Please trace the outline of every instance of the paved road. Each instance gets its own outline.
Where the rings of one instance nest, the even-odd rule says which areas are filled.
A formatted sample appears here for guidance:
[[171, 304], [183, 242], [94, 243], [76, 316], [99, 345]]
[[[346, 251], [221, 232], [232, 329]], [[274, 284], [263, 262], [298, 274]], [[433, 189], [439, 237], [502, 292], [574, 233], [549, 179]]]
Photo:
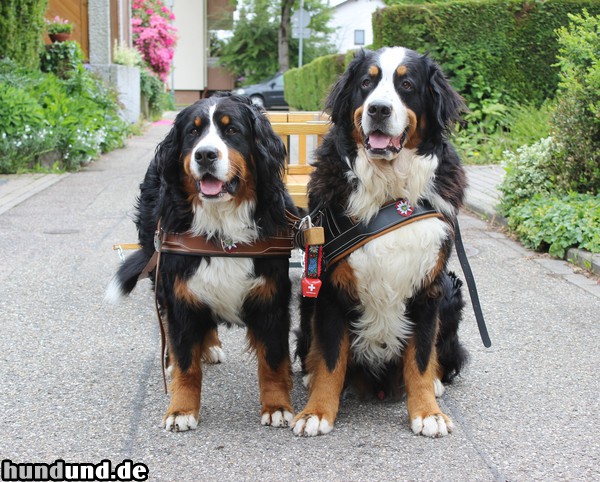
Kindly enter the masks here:
[[[467, 309], [461, 333], [472, 359], [462, 378], [447, 390], [440, 404], [455, 420], [456, 430], [450, 437], [434, 440], [416, 436], [409, 431], [405, 403], [361, 401], [349, 394], [343, 402], [336, 428], [330, 435], [308, 439], [294, 437], [290, 430], [260, 427], [255, 361], [244, 350], [244, 331], [235, 329], [221, 331], [228, 358], [225, 364], [206, 368], [200, 429], [175, 435], [161, 430], [160, 421], [169, 399], [162, 392], [159, 357], [159, 338], [148, 281], [143, 282], [128, 300], [114, 307], [103, 304], [104, 289], [119, 262], [111, 244], [136, 240], [131, 213], [138, 186], [155, 145], [166, 134], [167, 126], [154, 126], [143, 136], [130, 140], [126, 149], [110, 153], [80, 172], [68, 176], [0, 215], [1, 234], [0, 305], [2, 332], [0, 339], [0, 384], [1, 458], [19, 462], [98, 462], [107, 458], [115, 464], [127, 459], [146, 464], [152, 481], [249, 480], [600, 480], [600, 414], [599, 390], [600, 288], [597, 281], [576, 273], [565, 263], [531, 253], [471, 215], [461, 215], [462, 230], [478, 285], [493, 344], [491, 350], [482, 347], [471, 310]], [[295, 363], [293, 403], [299, 410], [307, 398]], [[298, 269], [291, 274], [298, 283]]]

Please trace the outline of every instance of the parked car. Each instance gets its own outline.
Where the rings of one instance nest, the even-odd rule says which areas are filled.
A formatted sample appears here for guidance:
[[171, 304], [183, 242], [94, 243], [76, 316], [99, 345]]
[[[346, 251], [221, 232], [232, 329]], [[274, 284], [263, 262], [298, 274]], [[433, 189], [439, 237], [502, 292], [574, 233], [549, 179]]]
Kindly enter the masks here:
[[277, 73], [276, 75], [260, 83], [247, 86], [234, 90], [235, 94], [246, 96], [250, 98], [252, 102], [266, 109], [287, 109], [288, 105], [284, 98], [284, 77], [282, 73]]

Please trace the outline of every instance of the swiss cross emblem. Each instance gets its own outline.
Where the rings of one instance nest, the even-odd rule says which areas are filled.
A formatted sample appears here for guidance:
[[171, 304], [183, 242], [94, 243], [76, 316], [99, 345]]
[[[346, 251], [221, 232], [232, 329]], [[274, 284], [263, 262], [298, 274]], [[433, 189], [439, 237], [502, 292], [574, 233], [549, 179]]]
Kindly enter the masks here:
[[411, 205], [407, 199], [402, 199], [396, 202], [396, 210], [398, 214], [404, 217], [409, 217], [414, 212], [414, 208]]
[[303, 277], [301, 281], [302, 293], [303, 296], [306, 297], [317, 298], [322, 283], [320, 279], [314, 279]]

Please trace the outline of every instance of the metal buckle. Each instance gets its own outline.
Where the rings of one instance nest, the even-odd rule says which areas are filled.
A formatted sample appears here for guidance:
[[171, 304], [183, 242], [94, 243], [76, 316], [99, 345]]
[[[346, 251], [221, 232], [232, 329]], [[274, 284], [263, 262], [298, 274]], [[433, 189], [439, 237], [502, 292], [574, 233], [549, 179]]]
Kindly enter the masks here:
[[161, 250], [162, 245], [160, 237], [160, 229], [158, 229], [155, 231], [154, 240], [154, 247], [156, 252], [160, 252]]

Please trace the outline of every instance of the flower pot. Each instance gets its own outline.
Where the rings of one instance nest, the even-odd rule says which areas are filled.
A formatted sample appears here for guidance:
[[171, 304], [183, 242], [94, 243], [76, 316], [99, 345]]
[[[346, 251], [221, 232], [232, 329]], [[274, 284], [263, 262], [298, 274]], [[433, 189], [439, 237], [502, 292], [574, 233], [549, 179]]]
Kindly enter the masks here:
[[71, 33], [57, 33], [53, 34], [49, 34], [49, 38], [54, 42], [63, 42], [69, 40], [71, 37]]

